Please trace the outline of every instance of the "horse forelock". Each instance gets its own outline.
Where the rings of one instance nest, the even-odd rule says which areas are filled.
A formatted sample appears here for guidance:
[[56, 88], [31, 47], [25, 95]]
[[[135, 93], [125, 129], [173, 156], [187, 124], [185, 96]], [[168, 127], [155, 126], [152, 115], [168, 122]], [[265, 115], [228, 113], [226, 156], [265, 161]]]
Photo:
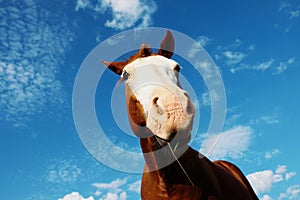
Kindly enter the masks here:
[[148, 56], [159, 55], [156, 53], [154, 53], [150, 47], [150, 45], [145, 45], [143, 44], [140, 48], [138, 52], [134, 55], [129, 57], [130, 58], [126, 61], [127, 63], [125, 64], [128, 64], [139, 58], [148, 57]]

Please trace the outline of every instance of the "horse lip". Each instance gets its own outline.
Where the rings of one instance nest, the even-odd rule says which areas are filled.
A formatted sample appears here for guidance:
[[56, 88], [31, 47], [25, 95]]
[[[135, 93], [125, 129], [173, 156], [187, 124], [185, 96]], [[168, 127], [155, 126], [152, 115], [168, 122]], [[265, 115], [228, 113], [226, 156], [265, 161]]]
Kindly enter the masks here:
[[169, 143], [170, 143], [172, 139], [165, 139], [160, 137], [156, 135], [154, 135], [157, 141], [161, 147], [168, 145], [166, 144]]

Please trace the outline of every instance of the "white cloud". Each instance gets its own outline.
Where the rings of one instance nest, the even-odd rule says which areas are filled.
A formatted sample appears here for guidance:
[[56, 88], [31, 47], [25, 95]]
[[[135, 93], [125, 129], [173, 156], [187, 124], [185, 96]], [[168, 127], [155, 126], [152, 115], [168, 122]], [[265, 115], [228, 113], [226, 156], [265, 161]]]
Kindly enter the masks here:
[[278, 199], [278, 200], [287, 199], [293, 200], [294, 199], [299, 199], [300, 189], [300, 185], [294, 185], [289, 187], [288, 187], [285, 193], [280, 193], [280, 195]]
[[279, 165], [276, 170], [276, 172], [275, 170], [276, 174], [283, 174], [287, 172], [287, 166], [285, 165]]
[[[281, 182], [285, 180], [287, 181], [287, 180], [291, 177], [295, 175], [295, 173], [293, 172], [287, 172], [287, 166], [285, 165], [279, 165], [274, 172], [271, 170], [267, 170], [255, 172], [246, 176], [253, 188], [257, 195], [259, 195], [270, 191], [273, 185], [273, 184]], [[285, 177], [290, 177], [288, 178]]]
[[152, 24], [152, 18], [151, 16], [157, 9], [156, 3], [152, 0], [130, 0], [126, 1], [122, 0], [99, 0], [96, 4], [90, 0], [78, 0], [75, 10], [83, 9], [88, 8], [98, 13], [104, 13], [108, 11], [112, 13], [112, 19], [105, 22], [105, 26], [119, 30], [123, 30], [135, 26], [142, 27], [146, 27]]
[[103, 193], [102, 192], [98, 190], [94, 193], [95, 196], [99, 196]]
[[294, 172], [289, 172], [285, 174], [285, 180], [288, 180], [296, 175], [296, 173]]
[[94, 183], [91, 185], [97, 188], [95, 195], [100, 197], [99, 200], [123, 200], [127, 199], [127, 193], [125, 188], [127, 188], [128, 191], [139, 193], [140, 189], [141, 180], [136, 181], [132, 183], [128, 183], [127, 185], [127, 180], [126, 178], [122, 179], [118, 178], [115, 180], [114, 180], [109, 183]]
[[251, 127], [247, 126], [238, 126], [233, 128], [219, 134], [212, 134], [207, 136], [201, 147], [200, 152], [207, 156], [215, 159], [219, 159], [223, 158], [228, 157], [235, 159], [242, 157], [244, 152], [247, 150], [250, 144], [252, 131]]
[[0, 102], [1, 113], [0, 120], [7, 121], [14, 126], [20, 126], [25, 125], [32, 115], [35, 115], [43, 111], [47, 107], [59, 108], [65, 101], [62, 83], [58, 77], [59, 69], [65, 58], [66, 53], [70, 47], [74, 35], [70, 29], [65, 14], [65, 9], [67, 9], [63, 4], [56, 8], [52, 8], [56, 10], [56, 13], [49, 12], [46, 7], [40, 6], [34, 1], [24, 1], [20, 0], [17, 6], [9, 1], [4, 5], [0, 7], [1, 28], [0, 29], [0, 63], [0, 91], [1, 95]]
[[257, 195], [258, 194], [264, 193], [270, 191], [273, 183], [274, 183], [273, 180], [274, 172], [273, 174], [272, 170], [263, 170], [265, 171], [261, 171], [257, 172], [247, 175], [247, 179], [248, 179], [253, 188]]
[[122, 200], [126, 200], [127, 196], [127, 193], [125, 191], [121, 192], [121, 194], [119, 195], [119, 199]]
[[121, 194], [110, 192], [109, 192], [98, 200], [126, 200], [127, 196], [127, 193], [124, 191], [120, 193]]
[[272, 200], [272, 199], [269, 195], [265, 195], [260, 199], [263, 200]]
[[85, 198], [82, 196], [77, 192], [73, 192], [70, 194], [65, 195], [63, 198], [57, 199], [60, 200], [93, 200], [95, 199], [91, 196], [87, 198]]
[[140, 192], [141, 182], [141, 180], [138, 180], [129, 185], [128, 190], [131, 191], [138, 193]]
[[117, 193], [108, 192], [106, 195], [99, 199], [100, 200], [118, 200], [118, 198], [119, 198]]

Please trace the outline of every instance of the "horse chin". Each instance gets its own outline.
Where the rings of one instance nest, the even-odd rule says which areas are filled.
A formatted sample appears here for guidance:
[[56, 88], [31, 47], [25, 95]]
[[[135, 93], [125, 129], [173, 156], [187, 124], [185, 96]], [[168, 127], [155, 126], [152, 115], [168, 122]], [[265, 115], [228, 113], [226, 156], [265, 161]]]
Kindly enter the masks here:
[[182, 147], [182, 146], [186, 146], [189, 142], [191, 138], [191, 134], [189, 133], [190, 134], [185, 134], [185, 136], [184, 137], [179, 135], [174, 135], [176, 136], [171, 139], [164, 139], [156, 135], [155, 136], [156, 139], [160, 146], [163, 147], [169, 144], [169, 146], [173, 149], [171, 150], [175, 150]]

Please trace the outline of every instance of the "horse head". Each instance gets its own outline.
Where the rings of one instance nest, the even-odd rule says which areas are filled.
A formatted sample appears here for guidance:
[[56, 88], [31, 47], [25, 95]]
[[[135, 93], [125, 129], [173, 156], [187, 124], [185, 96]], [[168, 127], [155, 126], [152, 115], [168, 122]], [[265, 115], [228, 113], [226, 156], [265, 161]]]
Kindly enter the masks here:
[[154, 134], [163, 146], [171, 140], [176, 140], [183, 144], [187, 144], [190, 139], [194, 115], [194, 107], [188, 94], [181, 86], [179, 80], [180, 65], [175, 61], [171, 59], [174, 49], [174, 39], [171, 32], [168, 30], [160, 45], [160, 48], [156, 54], [146, 45], [142, 45], [138, 52], [125, 61], [119, 62], [112, 62], [102, 61], [108, 68], [120, 76], [121, 80], [125, 82], [127, 106], [128, 114], [131, 127], [135, 134], [139, 137], [148, 137]]

